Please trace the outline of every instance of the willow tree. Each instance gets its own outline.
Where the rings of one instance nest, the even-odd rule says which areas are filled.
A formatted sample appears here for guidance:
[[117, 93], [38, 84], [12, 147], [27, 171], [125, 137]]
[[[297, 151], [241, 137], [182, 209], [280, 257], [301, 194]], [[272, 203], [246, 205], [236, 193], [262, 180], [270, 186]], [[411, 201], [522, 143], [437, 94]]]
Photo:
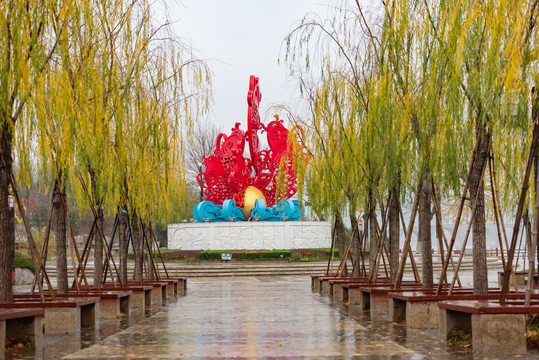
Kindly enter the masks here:
[[185, 47], [179, 46], [171, 37], [168, 41], [161, 41], [149, 45], [150, 56], [141, 71], [141, 75], [135, 82], [141, 91], [131, 93], [132, 116], [123, 117], [126, 122], [121, 126], [124, 131], [122, 141], [117, 141], [117, 159], [122, 165], [117, 179], [125, 185], [124, 189], [138, 189], [134, 192], [123, 192], [119, 195], [148, 227], [151, 223], [165, 222], [170, 219], [178, 204], [182, 204], [185, 185], [186, 167], [183, 162], [184, 146], [182, 139], [186, 138], [193, 124], [202, 119], [211, 102], [211, 73], [206, 63], [194, 57], [192, 51]]
[[[59, 36], [63, 30], [67, 18], [71, 10], [70, 1], [35, 1], [31, 2], [15, 1], [3, 1], [0, 5], [0, 116], [0, 152], [2, 163], [0, 169], [0, 302], [8, 302], [12, 300], [11, 278], [13, 239], [13, 233], [11, 229], [12, 220], [9, 215], [8, 202], [8, 196], [13, 165], [13, 145], [15, 128], [22, 117], [32, 117], [32, 110], [26, 106], [29, 100], [34, 94], [36, 81], [47, 71], [49, 63], [57, 48]], [[31, 148], [31, 144], [27, 143], [27, 148]]]
[[[356, 3], [355, 7], [339, 9], [332, 19], [324, 20], [314, 16], [305, 18], [300, 25], [288, 38], [288, 57], [294, 65], [300, 67], [299, 74], [308, 73], [321, 80], [317, 87], [319, 102], [327, 106], [317, 106], [312, 97], [307, 99], [310, 104], [314, 123], [329, 106], [330, 110], [325, 116], [326, 121], [335, 123], [320, 134], [312, 134], [313, 138], [335, 139], [338, 148], [331, 147], [331, 151], [337, 151], [325, 163], [318, 163], [315, 159], [325, 153], [325, 149], [313, 144], [314, 158], [311, 162], [311, 172], [317, 174], [333, 168], [342, 161], [348, 166], [342, 166], [339, 186], [355, 195], [348, 200], [352, 209], [357, 209], [359, 203], [364, 201], [367, 222], [365, 228], [370, 235], [371, 270], [375, 272], [374, 265], [379, 243], [386, 240], [378, 237], [379, 230], [375, 215], [377, 198], [381, 204], [390, 193], [390, 230], [391, 274], [395, 278], [398, 262], [399, 232], [399, 201], [401, 194], [401, 181], [409, 172], [409, 168], [404, 167], [407, 157], [409, 137], [406, 131], [405, 108], [397, 99], [396, 86], [388, 56], [388, 47], [379, 29], [383, 20], [375, 17], [375, 22], [367, 22], [363, 7]], [[335, 179], [312, 176], [309, 180], [310, 186], [325, 188], [334, 183]], [[334, 204], [343, 199], [337, 191], [336, 198], [325, 202]], [[321, 64], [320, 68], [312, 65], [317, 59]], [[297, 41], [290, 45], [292, 39]], [[344, 152], [337, 149], [344, 148]]]
[[[182, 201], [181, 195], [184, 182], [184, 169], [182, 161], [182, 136], [208, 107], [211, 98], [210, 85], [210, 72], [205, 62], [194, 58], [192, 50], [173, 37], [167, 25], [157, 27], [149, 2], [141, 0], [126, 4], [122, 1], [90, 0], [74, 3], [64, 31], [60, 34], [55, 54], [51, 56], [52, 66], [36, 81], [37, 93], [32, 100], [35, 116], [27, 116], [17, 129], [20, 173], [27, 178], [32, 177], [31, 168], [37, 168], [45, 186], [51, 186], [50, 175], [62, 190], [66, 189], [81, 212], [90, 207], [95, 211], [97, 226], [94, 232], [95, 255], [94, 286], [102, 285], [103, 261], [102, 210], [125, 213], [129, 206], [135, 219], [138, 213], [146, 222], [163, 221], [169, 216], [175, 204]], [[127, 283], [127, 223], [120, 221], [120, 282]], [[59, 277], [67, 280], [65, 229], [59, 226], [57, 233], [57, 260], [62, 263]], [[138, 233], [138, 221], [133, 221], [133, 237], [138, 277], [141, 278], [142, 246]], [[58, 222], [65, 221], [62, 205], [56, 210]], [[33, 152], [27, 143], [38, 144]]]
[[[35, 142], [40, 145], [32, 155], [37, 163], [38, 175], [42, 179], [48, 179], [51, 173], [54, 177], [55, 190], [59, 190], [61, 201], [57, 201], [56, 211], [57, 225], [56, 237], [57, 245], [57, 263], [62, 263], [58, 270], [60, 292], [66, 291], [67, 284], [66, 251], [66, 216], [63, 206], [67, 206], [66, 193], [67, 188], [80, 206], [79, 210], [91, 201], [84, 192], [80, 180], [86, 172], [94, 170], [90, 161], [85, 161], [81, 172], [81, 156], [87, 148], [88, 142], [96, 145], [90, 157], [101, 167], [110, 166], [113, 158], [109, 148], [102, 148], [110, 144], [106, 140], [110, 133], [108, 128], [111, 124], [108, 120], [116, 114], [111, 101], [118, 96], [118, 84], [122, 81], [113, 62], [116, 51], [111, 25], [120, 32], [123, 23], [129, 20], [129, 11], [122, 11], [121, 2], [113, 3], [106, 1], [81, 0], [72, 3], [72, 10], [63, 32], [59, 37], [57, 52], [52, 58], [54, 62], [47, 73], [39, 82], [39, 93], [33, 101], [36, 109], [36, 119], [31, 119], [18, 130], [22, 135], [30, 128], [35, 127]], [[99, 229], [94, 232], [96, 245], [95, 258], [94, 284], [100, 284], [103, 239], [100, 235], [102, 224], [98, 224]], [[95, 136], [87, 129], [92, 126], [102, 131]], [[90, 179], [93, 186], [93, 193], [97, 192], [95, 179]], [[114, 11], [117, 16], [110, 16], [109, 11]], [[102, 200], [94, 202], [102, 205]], [[97, 211], [101, 215], [101, 205]], [[23, 156], [20, 162], [25, 163]], [[100, 186], [107, 187], [102, 182]]]
[[[35, 109], [35, 117], [29, 120], [35, 124], [23, 123], [18, 133], [34, 125], [37, 131], [33, 135], [33, 139], [27, 139], [38, 145], [31, 155], [39, 168], [40, 185], [48, 189], [52, 186], [53, 206], [54, 211], [48, 215], [55, 216], [55, 240], [57, 283], [57, 293], [64, 294], [68, 292], [67, 256], [67, 225], [66, 208], [67, 204], [66, 187], [69, 170], [73, 165], [74, 140], [72, 135], [76, 117], [73, 111], [69, 80], [54, 62], [50, 68], [49, 72], [43, 76], [37, 87], [37, 92], [32, 101]], [[21, 164], [27, 163], [32, 160], [20, 155], [19, 159]], [[17, 149], [22, 148], [25, 141], [19, 141]]]
[[[389, 90], [376, 95], [382, 103], [393, 104], [391, 114], [384, 116], [393, 118], [392, 124], [384, 129], [385, 134], [395, 133], [390, 137], [395, 144], [392, 151], [388, 151], [385, 161], [389, 164], [388, 168], [393, 168], [408, 172], [404, 178], [410, 184], [412, 192], [419, 191], [419, 219], [418, 244], [422, 257], [422, 283], [425, 288], [433, 287], [431, 227], [431, 199], [433, 179], [432, 166], [433, 159], [441, 155], [433, 153], [433, 145], [437, 140], [438, 117], [435, 111], [426, 110], [436, 110], [438, 93], [427, 86], [431, 75], [430, 71], [433, 48], [433, 34], [425, 23], [426, 14], [422, 3], [412, 1], [386, 2], [381, 44], [381, 78]], [[394, 212], [397, 218], [392, 224], [398, 232], [398, 208]], [[397, 207], [398, 203], [395, 199], [393, 207]], [[410, 147], [410, 151], [405, 151]]]
[[[57, 288], [58, 293], [68, 293], [67, 257], [67, 244], [72, 234], [67, 214], [68, 208], [67, 189], [74, 185], [69, 181], [75, 178], [75, 186], [78, 182], [75, 170], [75, 155], [77, 144], [75, 129], [84, 117], [80, 105], [85, 99], [88, 84], [86, 74], [91, 67], [92, 57], [98, 45], [92, 35], [91, 24], [86, 24], [86, 19], [91, 16], [93, 2], [80, 0], [71, 3], [71, 10], [62, 32], [58, 34], [58, 29], [53, 29], [58, 39], [58, 46], [52, 57], [50, 66], [36, 84], [36, 90], [31, 102], [36, 116], [26, 118], [17, 129], [18, 138], [17, 145], [18, 159], [21, 170], [19, 174], [23, 179], [30, 181], [29, 177], [37, 177], [40, 184], [47, 189], [52, 186], [54, 210], [49, 216], [55, 216], [55, 225]], [[25, 149], [28, 142], [38, 145], [29, 153]], [[31, 173], [27, 167], [32, 162], [36, 171]], [[29, 132], [30, 128], [36, 131]]]
[[[119, 209], [120, 214], [131, 211], [134, 218], [144, 219], [145, 224], [166, 220], [172, 209], [172, 205], [182, 201], [181, 190], [185, 183], [182, 159], [182, 135], [208, 107], [210, 99], [210, 72], [205, 62], [194, 57], [192, 50], [173, 37], [166, 25], [155, 27], [151, 5], [143, 0], [124, 5], [122, 1], [104, 1], [97, 1], [92, 20], [92, 35], [97, 45], [86, 77], [89, 83], [86, 93], [81, 102], [81, 112], [83, 116], [76, 129], [77, 146], [76, 161], [76, 171], [82, 180], [74, 190], [81, 203], [99, 207], [96, 213], [99, 218], [101, 209]], [[122, 283], [127, 282], [127, 270], [128, 226], [124, 217], [120, 216], [120, 274]], [[95, 255], [94, 283], [97, 287], [102, 283], [103, 261], [101, 247], [103, 243], [99, 237], [95, 241], [96, 248]], [[140, 236], [133, 236], [135, 252], [137, 256], [137, 273], [140, 274], [142, 258]], [[133, 233], [137, 232], [137, 221]], [[98, 217], [98, 230], [101, 225]], [[91, 197], [84, 196], [91, 192]]]
[[357, 138], [358, 129], [355, 125], [357, 121], [357, 114], [347, 109], [355, 109], [354, 105], [349, 103], [350, 99], [347, 93], [352, 90], [338, 75], [326, 81], [325, 85], [315, 89], [311, 92], [312, 105], [311, 110], [312, 121], [304, 128], [309, 129], [307, 147], [317, 154], [311, 161], [307, 175], [307, 187], [313, 207], [319, 213], [335, 216], [335, 235], [341, 256], [345, 253], [346, 245], [344, 234], [344, 225], [342, 221], [342, 214], [348, 212], [351, 219], [352, 226], [357, 227], [357, 221], [356, 212], [359, 192], [355, 185], [363, 175], [361, 171], [355, 171], [360, 163], [361, 159], [359, 155], [354, 149], [354, 143]]
[[[493, 149], [514, 148], [515, 140], [507, 136], [511, 133], [519, 140], [529, 127], [526, 104], [531, 87], [529, 73], [530, 59], [526, 55], [535, 23], [537, 2], [507, 1], [482, 3], [475, 1], [462, 2], [458, 7], [451, 7], [442, 2], [427, 5], [429, 25], [437, 35], [436, 42], [440, 48], [437, 60], [434, 64], [447, 64], [443, 80], [447, 89], [442, 93], [445, 110], [444, 120], [446, 128], [452, 130], [473, 127], [472, 137], [475, 149], [470, 168], [468, 185], [470, 190], [472, 207], [475, 203], [475, 215], [473, 225], [474, 285], [475, 293], [485, 293], [488, 287], [486, 255], [485, 209], [483, 176], [488, 158]], [[498, 154], [496, 161], [507, 165], [511, 173], [506, 171], [507, 181], [518, 173], [514, 171], [523, 164], [520, 156], [504, 151]], [[511, 108], [513, 103], [520, 104], [521, 108], [517, 116], [513, 118]], [[509, 193], [515, 193], [516, 188], [510, 190], [506, 187]]]
[[[331, 87], [329, 73], [345, 74], [343, 83], [356, 88], [356, 93], [350, 91], [347, 95], [356, 97], [356, 124], [358, 139], [353, 145], [361, 148], [363, 178], [357, 184], [363, 196], [368, 198], [373, 188], [386, 194], [400, 182], [406, 186], [399, 188], [401, 199], [414, 188], [418, 179], [422, 184], [420, 191], [425, 194], [420, 218], [421, 238], [430, 235], [430, 187], [434, 182], [445, 198], [461, 197], [463, 181], [471, 192], [471, 206], [475, 211], [473, 224], [474, 272], [474, 287], [476, 292], [486, 292], [485, 213], [483, 175], [487, 159], [493, 154], [506, 192], [505, 199], [514, 199], [523, 162], [522, 154], [528, 141], [529, 124], [528, 117], [530, 90], [534, 81], [534, 43], [537, 2], [512, 1], [490, 2], [466, 1], [453, 6], [442, 2], [389, 1], [385, 3], [380, 17], [369, 23], [358, 1], [353, 8], [342, 7], [334, 18], [325, 20], [315, 16], [307, 17], [293, 33], [301, 36], [289, 36], [287, 45], [289, 60], [301, 70], [293, 69], [303, 77], [313, 74], [321, 83], [316, 85], [322, 94]], [[334, 126], [325, 135], [339, 139], [346, 131]], [[423, 260], [430, 260], [430, 243], [426, 240], [423, 251]], [[323, 188], [324, 178], [312, 178]], [[358, 71], [365, 63], [370, 64], [367, 71]], [[327, 92], [319, 98], [331, 98], [332, 92]], [[424, 280], [426, 286], [432, 286], [431, 278]], [[290, 46], [290, 39], [296, 39], [296, 43]]]

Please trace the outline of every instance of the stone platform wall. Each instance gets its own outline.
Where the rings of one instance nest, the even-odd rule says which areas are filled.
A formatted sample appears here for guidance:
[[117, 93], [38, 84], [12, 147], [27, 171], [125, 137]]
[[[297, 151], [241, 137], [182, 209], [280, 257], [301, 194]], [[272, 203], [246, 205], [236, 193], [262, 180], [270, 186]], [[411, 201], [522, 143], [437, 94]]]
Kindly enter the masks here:
[[168, 225], [168, 248], [186, 250], [241, 250], [282, 249], [327, 248], [331, 247], [331, 226], [330, 222], [308, 221], [271, 222], [227, 222], [205, 223], [184, 223]]

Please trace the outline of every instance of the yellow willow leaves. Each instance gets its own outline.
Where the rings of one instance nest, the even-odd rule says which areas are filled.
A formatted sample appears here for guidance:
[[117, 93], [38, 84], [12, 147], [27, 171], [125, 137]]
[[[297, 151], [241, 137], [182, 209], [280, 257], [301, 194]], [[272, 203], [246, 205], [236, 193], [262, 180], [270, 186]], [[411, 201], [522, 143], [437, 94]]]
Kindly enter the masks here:
[[[207, 110], [211, 100], [211, 73], [206, 63], [194, 57], [193, 52], [174, 37], [167, 26], [156, 26], [151, 3], [145, 0], [130, 1], [114, 0], [82, 0], [69, 2], [61, 11], [66, 15], [62, 32], [58, 33], [59, 26], [49, 26], [44, 31], [51, 36], [56, 34], [58, 41], [49, 66], [33, 84], [32, 105], [16, 129], [16, 144], [19, 166], [28, 181], [31, 176], [38, 175], [43, 185], [51, 186], [56, 177], [62, 181], [81, 210], [86, 210], [89, 204], [103, 206], [110, 212], [115, 212], [118, 206], [127, 206], [148, 221], [163, 221], [170, 217], [181, 201], [185, 184], [181, 137], [183, 132]], [[54, 12], [54, 6], [38, 2], [45, 17]]]
[[[391, 1], [377, 9], [344, 4], [325, 20], [317, 16], [308, 17], [287, 37], [286, 58], [292, 75], [297, 76], [310, 110], [311, 120], [305, 124], [312, 156], [307, 175], [309, 194], [314, 206], [326, 206], [333, 210], [342, 206], [347, 194], [354, 194], [348, 201], [355, 204], [371, 190], [386, 195], [397, 179], [402, 179], [402, 197], [417, 186], [417, 182], [427, 168], [445, 197], [458, 197], [466, 177], [478, 126], [485, 126], [493, 138], [493, 156], [505, 208], [514, 208], [530, 143], [532, 90], [537, 78], [537, 30], [535, 25], [539, 10], [538, 2], [513, 0], [444, 2], [424, 1]], [[308, 57], [309, 66], [302, 66], [303, 59]], [[369, 11], [376, 16], [364, 17]]]

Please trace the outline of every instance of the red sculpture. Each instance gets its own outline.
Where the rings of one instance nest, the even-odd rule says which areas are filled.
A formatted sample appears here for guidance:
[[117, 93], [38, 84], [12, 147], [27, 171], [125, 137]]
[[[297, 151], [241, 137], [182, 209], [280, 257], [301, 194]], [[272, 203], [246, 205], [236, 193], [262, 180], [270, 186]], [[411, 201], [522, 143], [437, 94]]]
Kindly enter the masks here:
[[[291, 146], [288, 140], [288, 131], [276, 115], [274, 120], [266, 126], [261, 122], [258, 109], [261, 98], [258, 77], [252, 76], [250, 78], [247, 100], [248, 104], [248, 121], [246, 134], [239, 127], [241, 123], [236, 123], [229, 137], [222, 133], [218, 135], [214, 152], [208, 157], [204, 156], [205, 171], [197, 175], [198, 182], [203, 186], [206, 199], [220, 206], [226, 199], [233, 199], [238, 207], [243, 207], [245, 189], [249, 186], [253, 186], [261, 190], [265, 197], [267, 206], [272, 206], [282, 198], [289, 199], [297, 192], [296, 175], [292, 165]], [[267, 131], [268, 150], [259, 150], [258, 130]], [[248, 142], [250, 158], [243, 157], [246, 140]], [[282, 181], [282, 187], [284, 184], [284, 193], [277, 194], [278, 181]]]

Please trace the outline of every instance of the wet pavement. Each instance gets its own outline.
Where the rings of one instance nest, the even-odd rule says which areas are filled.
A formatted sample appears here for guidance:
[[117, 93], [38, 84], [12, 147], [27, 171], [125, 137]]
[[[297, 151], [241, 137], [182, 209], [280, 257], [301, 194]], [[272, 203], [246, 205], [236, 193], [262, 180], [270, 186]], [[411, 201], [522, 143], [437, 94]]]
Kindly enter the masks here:
[[423, 331], [406, 329], [405, 325], [382, 320], [371, 321], [368, 312], [363, 312], [356, 306], [347, 306], [311, 291], [309, 276], [287, 276], [278, 277], [195, 278], [188, 281], [188, 294], [146, 316], [102, 322], [98, 331], [91, 328], [83, 333], [80, 340], [69, 336], [45, 336], [45, 349], [39, 349], [34, 353], [8, 353], [6, 358], [85, 359], [142, 358], [152, 359], [187, 358], [347, 358], [372, 359], [472, 359], [471, 348], [460, 348], [446, 345], [437, 339], [438, 330]]

